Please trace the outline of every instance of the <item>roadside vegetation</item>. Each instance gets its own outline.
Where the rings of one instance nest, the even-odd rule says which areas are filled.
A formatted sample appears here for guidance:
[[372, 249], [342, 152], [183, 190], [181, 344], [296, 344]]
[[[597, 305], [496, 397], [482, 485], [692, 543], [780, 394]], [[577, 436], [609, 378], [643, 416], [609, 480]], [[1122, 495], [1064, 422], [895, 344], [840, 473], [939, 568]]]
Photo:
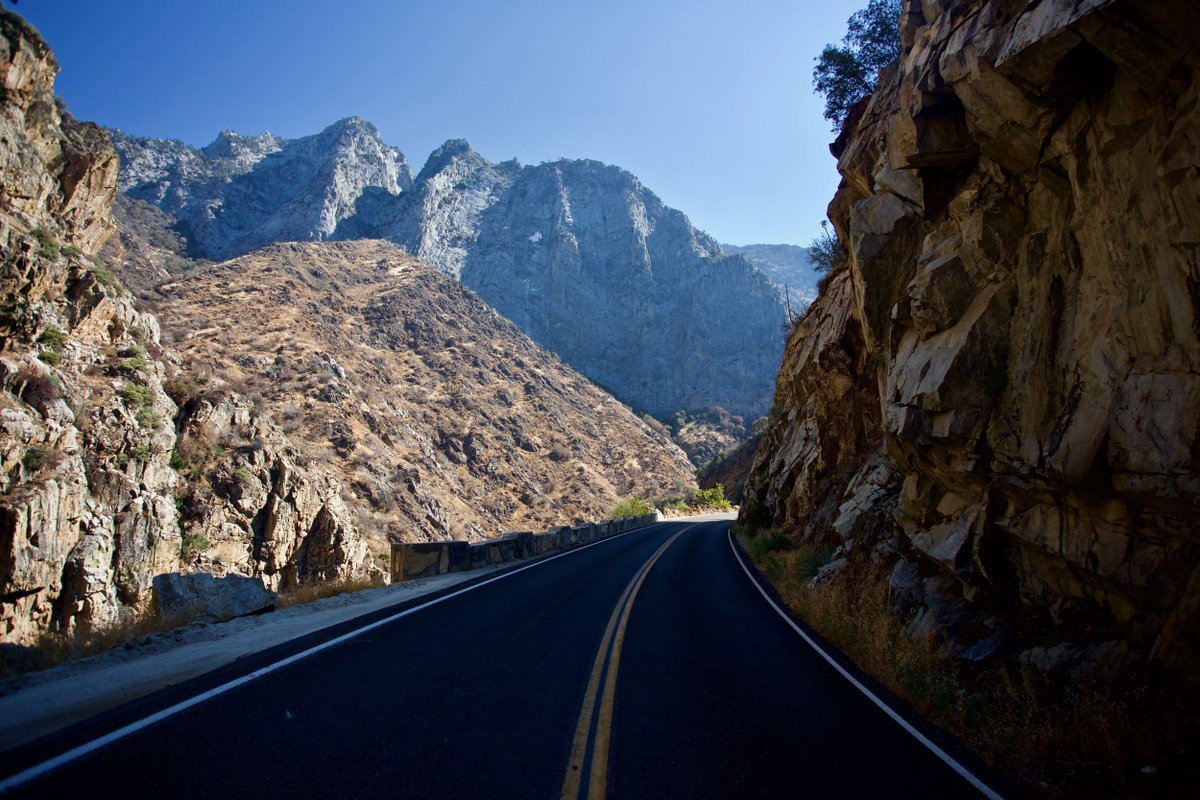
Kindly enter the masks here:
[[615, 505], [609, 515], [608, 519], [617, 519], [651, 513], [657, 510], [665, 516], [678, 516], [727, 511], [734, 508], [724, 493], [724, 486], [719, 483], [711, 488], [694, 490], [663, 496], [649, 501], [642, 498], [634, 497], [624, 499]]
[[1019, 783], [1034, 796], [1168, 796], [1155, 779], [1160, 767], [1154, 754], [1178, 749], [1185, 738], [1190, 709], [1154, 706], [1141, 691], [1120, 692], [1092, 686], [1070, 685], [1038, 670], [1011, 663], [978, 666], [956, 659], [945, 641], [934, 635], [910, 637], [892, 606], [887, 565], [867, 560], [851, 560], [840, 569], [822, 571], [838, 554], [829, 544], [797, 544], [792, 538], [774, 529], [758, 530], [734, 524], [735, 537], [790, 610], [861, 668], [919, 712], [970, 744], [995, 770]]
[[276, 607], [280, 609], [309, 603], [343, 594], [381, 587], [387, 585], [382, 576], [371, 578], [344, 578], [325, 581], [305, 583], [280, 592], [277, 596]]

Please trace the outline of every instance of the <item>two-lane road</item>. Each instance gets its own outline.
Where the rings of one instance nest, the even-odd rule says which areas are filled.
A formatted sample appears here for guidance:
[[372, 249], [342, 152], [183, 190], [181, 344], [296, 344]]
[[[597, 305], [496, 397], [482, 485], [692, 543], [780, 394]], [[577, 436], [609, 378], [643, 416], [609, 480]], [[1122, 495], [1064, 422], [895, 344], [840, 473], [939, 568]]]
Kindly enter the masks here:
[[[727, 522], [668, 522], [544, 560], [435, 601], [411, 604], [402, 615], [308, 655], [284, 652], [240, 666], [242, 673], [264, 672], [250, 681], [236, 671], [195, 681], [0, 757], [0, 775], [19, 775], [64, 752], [79, 751], [63, 763], [9, 787], [14, 796], [59, 797], [86, 787], [110, 787], [129, 797], [185, 797], [640, 798], [976, 795], [976, 790], [829, 666], [767, 602], [730, 547]], [[119, 728], [124, 730], [102, 747], [89, 743]]]

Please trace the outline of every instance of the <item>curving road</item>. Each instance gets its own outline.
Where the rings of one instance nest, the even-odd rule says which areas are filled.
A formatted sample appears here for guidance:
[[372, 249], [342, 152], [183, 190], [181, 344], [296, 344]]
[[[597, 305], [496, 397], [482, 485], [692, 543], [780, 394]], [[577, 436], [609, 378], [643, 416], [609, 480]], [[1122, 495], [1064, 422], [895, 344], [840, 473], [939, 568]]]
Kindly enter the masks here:
[[614, 798], [978, 796], [981, 791], [845, 679], [774, 610], [731, 548], [727, 521], [682, 521], [661, 524], [547, 559], [467, 587], [403, 605], [312, 635], [127, 706], [0, 756], [5, 796], [60, 797], [87, 787], [134, 797], [209, 797]]

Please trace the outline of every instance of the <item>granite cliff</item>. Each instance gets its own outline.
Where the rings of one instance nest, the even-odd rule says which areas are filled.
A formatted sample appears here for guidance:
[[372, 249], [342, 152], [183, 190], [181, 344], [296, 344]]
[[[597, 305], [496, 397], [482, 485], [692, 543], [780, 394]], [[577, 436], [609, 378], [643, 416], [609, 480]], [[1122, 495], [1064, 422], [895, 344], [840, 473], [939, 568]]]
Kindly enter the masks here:
[[1080, 680], [1162, 675], [1195, 688], [1200, 651], [1200, 277], [1196, 247], [1200, 216], [1197, 18], [1188, 3], [1121, 0], [1034, 3], [999, 0], [907, 0], [900, 23], [903, 55], [851, 115], [833, 148], [844, 181], [828, 210], [848, 255], [787, 344], [772, 413], [746, 492], [743, 520], [838, 544], [850, 559], [872, 556], [891, 565], [892, 597], [912, 632], [939, 630], [965, 662], [1001, 656]]
[[723, 243], [719, 245], [726, 254], [742, 255], [764, 273], [782, 295], [795, 316], [802, 314], [817, 296], [819, 277], [809, 256], [807, 247], [789, 244], [766, 244], [732, 245]]
[[693, 227], [682, 213], [666, 206], [626, 171], [591, 161], [561, 161], [523, 169], [507, 192], [481, 216], [479, 234], [463, 265], [462, 280], [524, 331], [633, 406], [662, 418], [678, 410], [700, 410], [719, 406], [741, 416], [759, 416], [769, 408], [770, 376], [778, 365], [782, 307], [767, 278], [739, 256], [725, 256], [715, 241]]
[[[384, 156], [389, 152], [366, 123], [352, 118], [316, 136], [287, 143], [265, 134], [251, 138], [228, 133], [200, 152], [180, 144], [113, 134], [122, 160], [122, 189], [166, 213], [193, 257], [225, 259], [271, 242], [320, 239], [387, 239], [467, 285], [539, 343], [634, 408], [664, 419], [677, 411], [702, 412], [718, 407], [749, 418], [766, 412], [781, 350], [780, 331], [785, 320], [782, 301], [759, 271], [741, 256], [725, 256], [718, 244], [621, 169], [592, 161], [564, 161], [523, 167], [514, 161], [493, 164], [461, 140], [449, 141], [433, 153], [414, 182]], [[300, 165], [304, 181], [294, 180], [295, 165]]]

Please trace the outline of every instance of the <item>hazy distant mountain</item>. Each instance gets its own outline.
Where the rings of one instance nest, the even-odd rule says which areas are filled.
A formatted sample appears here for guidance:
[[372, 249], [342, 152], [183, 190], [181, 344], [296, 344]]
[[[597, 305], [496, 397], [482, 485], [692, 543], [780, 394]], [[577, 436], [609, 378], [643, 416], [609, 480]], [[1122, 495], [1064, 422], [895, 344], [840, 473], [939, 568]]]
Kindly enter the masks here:
[[766, 274], [771, 281], [781, 292], [786, 288], [793, 313], [802, 312], [817, 296], [817, 285], [820, 275], [815, 272], [806, 247], [788, 244], [755, 244], [740, 246], [721, 243], [722, 250], [729, 254], [741, 254]]
[[494, 165], [462, 140], [451, 140], [434, 152], [414, 182], [401, 152], [382, 143], [373, 125], [350, 117], [311, 137], [287, 142], [269, 134], [246, 138], [227, 132], [201, 151], [181, 144], [114, 134], [122, 161], [122, 189], [174, 216], [177, 230], [189, 239], [192, 255], [222, 260], [277, 241], [380, 238], [393, 242], [470, 287], [533, 338], [634, 408], [660, 417], [718, 407], [749, 418], [767, 412], [782, 351], [783, 306], [766, 277], [743, 257], [723, 254], [719, 245], [623, 170], [593, 161], [563, 161], [523, 167], [514, 161]]

